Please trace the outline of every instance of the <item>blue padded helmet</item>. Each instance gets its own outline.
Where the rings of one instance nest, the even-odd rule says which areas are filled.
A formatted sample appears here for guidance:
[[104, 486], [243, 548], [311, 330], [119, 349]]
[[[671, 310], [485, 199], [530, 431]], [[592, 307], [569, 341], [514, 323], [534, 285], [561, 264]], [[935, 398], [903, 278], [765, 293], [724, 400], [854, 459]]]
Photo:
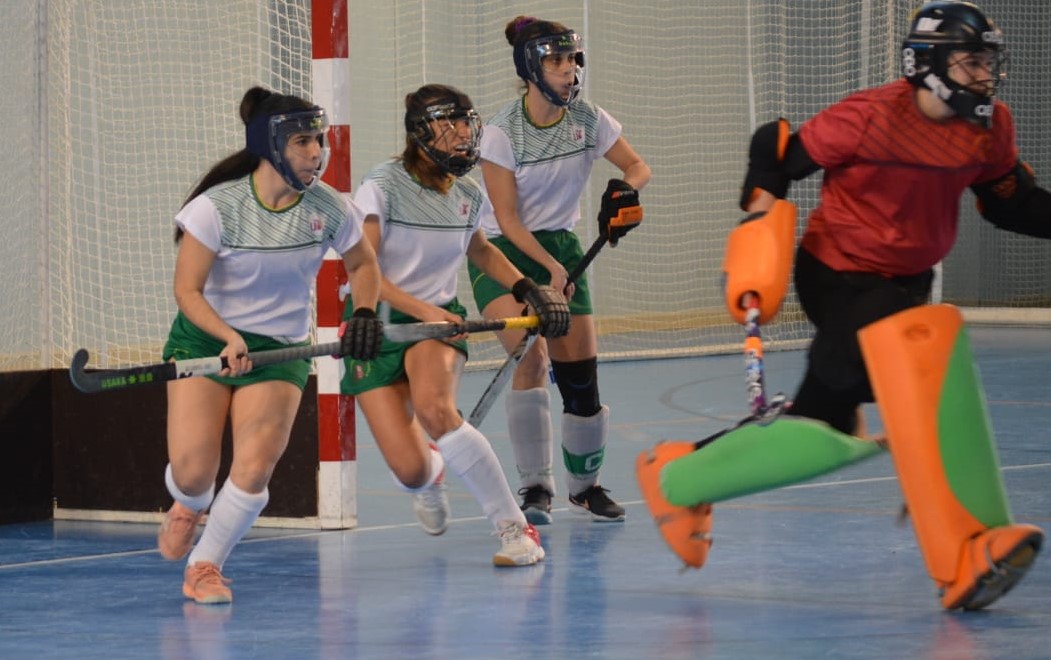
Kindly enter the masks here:
[[[254, 117], [246, 126], [246, 147], [249, 152], [270, 162], [290, 187], [301, 192], [315, 185], [320, 179], [328, 163], [330, 150], [325, 141], [329, 123], [326, 113], [322, 108], [315, 106], [311, 110], [273, 114], [261, 114]], [[299, 178], [284, 159], [284, 152], [290, 136], [302, 133], [314, 134], [322, 147], [322, 157], [311, 181], [305, 184]]]

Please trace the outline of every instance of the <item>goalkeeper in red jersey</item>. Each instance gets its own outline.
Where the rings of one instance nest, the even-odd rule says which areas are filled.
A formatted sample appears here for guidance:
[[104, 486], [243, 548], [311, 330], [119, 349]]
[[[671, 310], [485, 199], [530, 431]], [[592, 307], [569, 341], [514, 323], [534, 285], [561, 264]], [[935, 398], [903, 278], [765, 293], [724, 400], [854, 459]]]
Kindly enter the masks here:
[[[820, 204], [812, 211], [795, 255], [794, 280], [801, 305], [815, 328], [806, 372], [787, 414], [770, 424], [743, 423], [700, 450], [694, 443], [664, 443], [638, 457], [637, 469], [642, 490], [666, 541], [689, 566], [702, 566], [710, 545], [711, 503], [816, 476], [872, 453], [854, 450], [864, 433], [859, 404], [876, 401], [925, 562], [946, 609], [985, 607], [1015, 585], [1031, 565], [1043, 541], [1041, 529], [1011, 521], [984, 404], [959, 312], [948, 305], [928, 305], [934, 266], [948, 254], [957, 237], [960, 196], [968, 186], [975, 192], [982, 217], [1004, 230], [1051, 239], [1051, 193], [1037, 186], [1032, 170], [1019, 159], [1011, 110], [995, 96], [1006, 74], [1003, 32], [976, 6], [965, 2], [930, 2], [915, 11], [901, 51], [902, 79], [858, 92], [819, 112], [793, 133], [784, 119], [759, 127], [752, 139], [740, 207], [752, 213], [734, 232], [783, 219], [790, 182], [823, 170]], [[730, 310], [740, 321], [739, 295], [754, 294], [763, 300], [764, 322], [776, 312], [785, 284], [755, 285], [755, 262], [790, 261], [794, 246], [782, 240], [770, 254], [741, 254], [731, 237], [725, 264]], [[778, 454], [800, 460], [772, 461]], [[749, 282], [738, 292], [734, 282]]]

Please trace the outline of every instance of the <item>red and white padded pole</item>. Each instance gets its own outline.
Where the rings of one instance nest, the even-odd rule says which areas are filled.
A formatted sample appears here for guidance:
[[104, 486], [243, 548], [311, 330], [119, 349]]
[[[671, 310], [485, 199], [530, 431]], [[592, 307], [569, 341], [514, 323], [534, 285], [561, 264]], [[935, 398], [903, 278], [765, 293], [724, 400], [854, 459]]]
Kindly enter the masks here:
[[[324, 529], [347, 529], [357, 525], [356, 487], [357, 482], [354, 397], [338, 393], [343, 361], [325, 357], [316, 359], [318, 391], [318, 436], [319, 458], [318, 485], [318, 525]], [[350, 163], [348, 9], [347, 0], [312, 0], [312, 65], [313, 101], [325, 109], [330, 118], [329, 141], [331, 152], [329, 163], [322, 180], [348, 196], [351, 192]], [[322, 343], [337, 341], [343, 303], [339, 298], [339, 286], [348, 279], [339, 255], [329, 250], [317, 279], [317, 342]]]

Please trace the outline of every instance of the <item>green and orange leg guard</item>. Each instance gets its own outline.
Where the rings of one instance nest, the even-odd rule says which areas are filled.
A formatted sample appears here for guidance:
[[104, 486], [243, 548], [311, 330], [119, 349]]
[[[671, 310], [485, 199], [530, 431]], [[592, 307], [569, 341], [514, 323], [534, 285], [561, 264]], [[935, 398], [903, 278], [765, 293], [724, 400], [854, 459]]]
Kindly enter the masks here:
[[950, 305], [930, 305], [904, 311], [863, 328], [858, 336], [888, 439], [891, 453], [928, 572], [940, 590], [943, 608], [975, 610], [989, 605], [1020, 581], [1040, 550], [1044, 534], [1036, 526], [1012, 523], [980, 382], [973, 361], [969, 340], [959, 311]]
[[882, 452], [880, 444], [841, 433], [822, 422], [802, 418], [782, 417], [768, 424], [750, 422], [698, 442], [673, 441], [663, 442], [638, 456], [636, 463], [636, 475], [644, 498], [664, 540], [688, 567], [701, 568], [711, 544], [711, 504], [811, 479]]
[[661, 486], [663, 471], [667, 465], [695, 452], [695, 443], [684, 441], [665, 441], [640, 454], [636, 460], [636, 476], [644, 499], [662, 537], [669, 547], [684, 563], [686, 567], [699, 569], [704, 565], [711, 545], [711, 505], [699, 502], [692, 506], [679, 506], [670, 504], [664, 496]]

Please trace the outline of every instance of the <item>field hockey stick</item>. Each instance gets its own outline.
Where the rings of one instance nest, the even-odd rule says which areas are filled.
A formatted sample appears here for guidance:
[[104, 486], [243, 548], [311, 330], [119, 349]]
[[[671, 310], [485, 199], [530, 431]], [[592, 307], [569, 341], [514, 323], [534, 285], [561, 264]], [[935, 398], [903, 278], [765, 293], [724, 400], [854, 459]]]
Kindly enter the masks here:
[[[513, 349], [495, 374], [468, 417], [468, 423], [476, 427], [481, 424], [499, 395], [510, 379], [515, 369], [523, 357], [531, 348], [537, 337], [537, 333], [527, 333]], [[575, 282], [591, 263], [609, 239], [600, 235], [592, 244], [581, 260], [567, 278], [567, 286]]]
[[752, 291], [742, 298], [742, 305], [746, 308], [744, 350], [746, 387], [751, 414], [730, 427], [700, 440], [694, 443], [695, 448], [699, 449], [713, 442], [729, 432], [749, 423], [768, 424], [775, 420], [786, 408], [786, 396], [779, 392], [768, 400], [765, 385], [765, 374], [763, 362], [763, 348], [761, 334], [759, 328], [760, 309], [758, 296]]
[[757, 420], [766, 423], [776, 417], [785, 402], [785, 396], [779, 393], [768, 401], [765, 384], [765, 373], [763, 361], [763, 344], [759, 327], [760, 309], [758, 296], [751, 292], [745, 295], [743, 302], [746, 309], [744, 353], [746, 386], [751, 414]]
[[[88, 350], [81, 348], [74, 353], [70, 368], [70, 378], [74, 386], [83, 393], [95, 393], [192, 377], [218, 374], [229, 366], [226, 357], [221, 356], [181, 360], [133, 367], [86, 372], [85, 368], [89, 359]], [[529, 329], [539, 325], [539, 316], [522, 316], [488, 320], [467, 320], [462, 323], [432, 322], [385, 325], [384, 336], [391, 341], [404, 342], [446, 338], [463, 334], [510, 329]], [[341, 342], [337, 342], [297, 346], [265, 351], [251, 352], [246, 355], [255, 367], [329, 355], [340, 354]]]

